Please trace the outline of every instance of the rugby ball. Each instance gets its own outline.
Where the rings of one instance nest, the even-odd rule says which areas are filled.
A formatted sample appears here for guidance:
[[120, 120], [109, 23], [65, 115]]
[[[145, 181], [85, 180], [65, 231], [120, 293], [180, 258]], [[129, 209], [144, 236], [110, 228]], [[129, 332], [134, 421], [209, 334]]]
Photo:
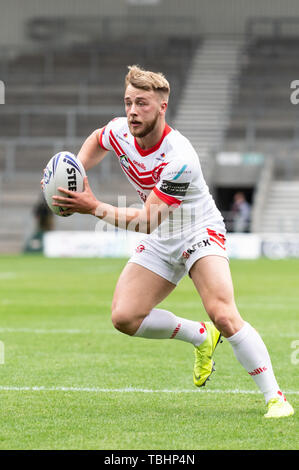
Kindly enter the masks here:
[[64, 197], [68, 197], [56, 188], [61, 187], [71, 191], [82, 192], [84, 184], [83, 180], [86, 175], [84, 168], [82, 164], [75, 155], [67, 151], [63, 151], [53, 156], [48, 163], [45, 169], [43, 177], [43, 191], [45, 199], [50, 209], [57, 215], [65, 217], [72, 214], [64, 214], [65, 208], [52, 205], [53, 201], [52, 196], [56, 195], [60, 195]]

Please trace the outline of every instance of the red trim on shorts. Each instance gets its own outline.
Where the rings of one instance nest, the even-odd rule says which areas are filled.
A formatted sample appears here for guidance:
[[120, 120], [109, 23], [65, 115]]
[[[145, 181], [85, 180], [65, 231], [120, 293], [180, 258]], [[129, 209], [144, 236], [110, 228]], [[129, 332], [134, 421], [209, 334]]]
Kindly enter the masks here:
[[210, 236], [209, 240], [215, 243], [223, 249], [226, 250], [225, 245], [225, 243], [226, 239], [224, 235], [215, 231], [211, 229], [207, 228], [208, 235]]

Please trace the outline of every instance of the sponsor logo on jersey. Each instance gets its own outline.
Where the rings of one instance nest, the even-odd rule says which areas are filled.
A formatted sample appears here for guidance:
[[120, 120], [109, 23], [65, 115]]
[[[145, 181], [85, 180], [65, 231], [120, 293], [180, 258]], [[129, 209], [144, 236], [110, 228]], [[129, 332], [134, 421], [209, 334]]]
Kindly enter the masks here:
[[189, 182], [185, 183], [174, 183], [173, 181], [163, 180], [162, 179], [162, 183], [159, 189], [166, 194], [168, 194], [174, 196], [181, 196], [181, 197], [185, 196], [190, 183]]
[[161, 153], [160, 156], [156, 156], [155, 159], [161, 161], [163, 161], [164, 160], [166, 156], [165, 153]]
[[139, 167], [143, 170], [146, 171], [146, 165], [145, 167], [144, 163], [141, 163], [135, 160], [133, 160], [133, 163]]
[[187, 164], [185, 164], [175, 175], [173, 179], [172, 177], [172, 181], [177, 180], [185, 171], [187, 167]]
[[120, 155], [119, 158], [120, 164], [127, 169], [131, 168], [130, 167], [129, 162], [127, 155]]

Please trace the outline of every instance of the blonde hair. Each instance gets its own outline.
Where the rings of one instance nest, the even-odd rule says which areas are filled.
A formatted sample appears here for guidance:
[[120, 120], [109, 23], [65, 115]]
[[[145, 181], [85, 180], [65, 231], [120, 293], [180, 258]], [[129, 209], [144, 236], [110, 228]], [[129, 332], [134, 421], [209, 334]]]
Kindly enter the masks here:
[[144, 70], [137, 65], [133, 65], [128, 67], [129, 71], [125, 78], [125, 90], [129, 84], [130, 84], [136, 88], [139, 88], [148, 91], [152, 90], [160, 93], [164, 95], [168, 98], [170, 91], [170, 87], [169, 83], [161, 72], [158, 73]]

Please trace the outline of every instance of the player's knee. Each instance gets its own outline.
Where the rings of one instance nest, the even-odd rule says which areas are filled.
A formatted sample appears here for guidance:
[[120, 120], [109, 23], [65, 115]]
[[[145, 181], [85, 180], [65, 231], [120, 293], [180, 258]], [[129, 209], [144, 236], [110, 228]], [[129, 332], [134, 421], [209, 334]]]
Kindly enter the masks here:
[[235, 312], [235, 307], [233, 302], [229, 299], [221, 298], [217, 298], [219, 299], [215, 299], [208, 304], [206, 309], [209, 316], [215, 325], [217, 329], [223, 333], [230, 331], [231, 329], [232, 320], [234, 316]]
[[227, 302], [224, 298], [216, 297], [216, 296], [209, 299], [209, 300], [205, 302], [205, 307], [208, 314], [213, 321], [217, 318], [221, 316], [226, 309]]
[[231, 318], [227, 315], [219, 315], [218, 317], [217, 315], [213, 321], [216, 327], [222, 334], [229, 333], [231, 329]]
[[135, 313], [124, 308], [119, 307], [115, 305], [112, 309], [112, 313], [111, 318], [113, 325], [116, 329], [125, 334], [134, 335], [138, 328], [140, 324], [139, 317], [133, 314]]
[[117, 308], [113, 308], [111, 318], [113, 326], [118, 330], [124, 333], [127, 333], [129, 327], [131, 322], [129, 316], [128, 312], [122, 309]]

